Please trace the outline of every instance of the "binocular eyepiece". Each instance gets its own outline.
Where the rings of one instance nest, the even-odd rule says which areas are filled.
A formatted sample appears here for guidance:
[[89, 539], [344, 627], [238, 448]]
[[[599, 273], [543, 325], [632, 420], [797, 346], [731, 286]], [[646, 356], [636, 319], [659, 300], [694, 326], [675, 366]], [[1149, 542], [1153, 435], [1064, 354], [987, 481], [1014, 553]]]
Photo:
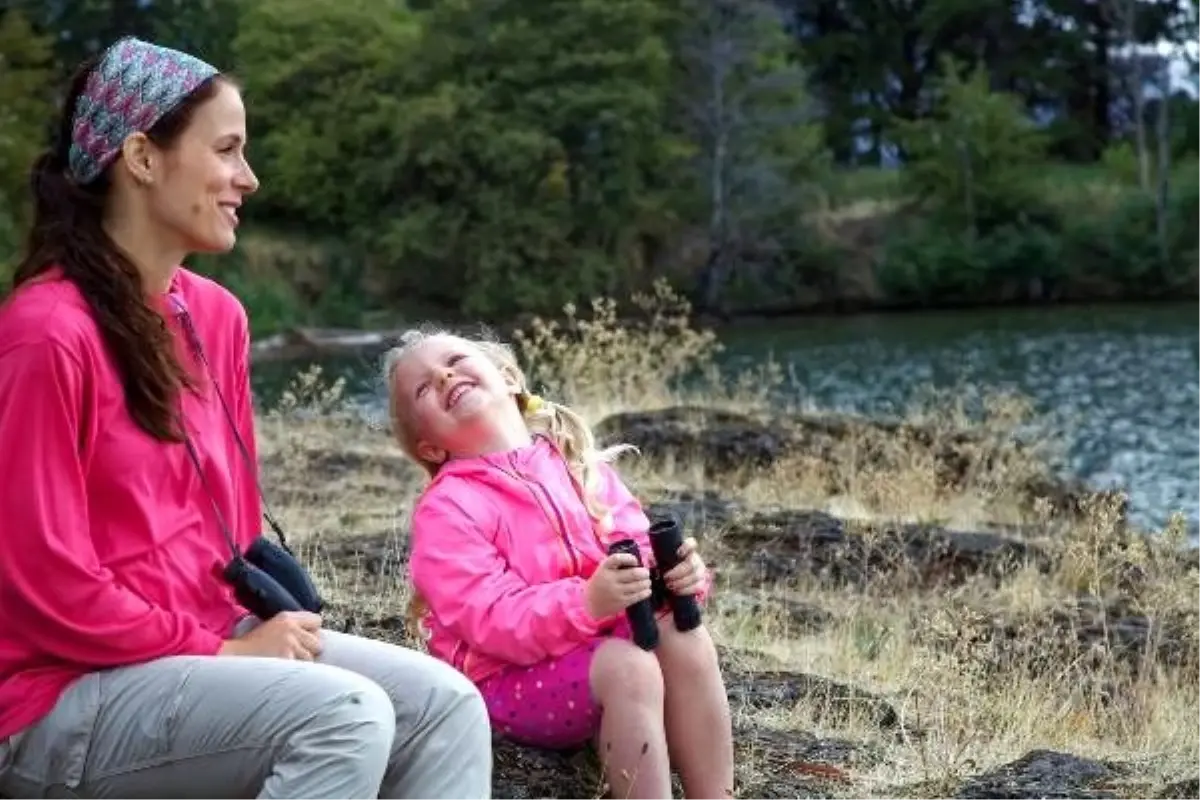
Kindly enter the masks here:
[[[657, 647], [659, 640], [657, 621], [655, 617], [655, 605], [664, 601], [670, 604], [676, 628], [681, 632], [692, 630], [701, 624], [701, 610], [695, 598], [689, 595], [675, 595], [666, 588], [662, 575], [676, 566], [680, 561], [678, 551], [683, 541], [681, 524], [673, 516], [652, 522], [648, 534], [656, 564], [652, 580], [652, 596], [627, 607], [626, 612], [632, 631], [634, 643], [644, 650], [652, 650]], [[609, 544], [609, 555], [619, 552], [628, 553], [636, 557], [638, 567], [642, 564], [639, 548], [633, 539], [627, 538]]]
[[306, 611], [317, 614], [324, 608], [324, 603], [309, 575], [288, 549], [276, 544], [263, 536], [258, 536], [242, 556], [237, 556], [227, 564], [222, 574], [224, 580], [232, 586], [238, 603], [264, 622], [284, 611]]

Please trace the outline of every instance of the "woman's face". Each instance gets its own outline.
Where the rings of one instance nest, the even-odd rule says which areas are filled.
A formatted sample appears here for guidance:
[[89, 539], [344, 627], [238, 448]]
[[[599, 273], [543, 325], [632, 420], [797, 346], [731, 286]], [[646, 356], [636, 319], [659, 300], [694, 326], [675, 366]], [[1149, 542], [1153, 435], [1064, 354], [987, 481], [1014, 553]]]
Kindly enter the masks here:
[[150, 212], [161, 226], [176, 237], [186, 252], [226, 252], [234, 247], [238, 222], [238, 210], [244, 196], [255, 192], [259, 184], [245, 157], [246, 132], [245, 111], [239, 91], [229, 83], [220, 82], [214, 95], [195, 109], [189, 122], [171, 147], [161, 153], [162, 165], [151, 186]]

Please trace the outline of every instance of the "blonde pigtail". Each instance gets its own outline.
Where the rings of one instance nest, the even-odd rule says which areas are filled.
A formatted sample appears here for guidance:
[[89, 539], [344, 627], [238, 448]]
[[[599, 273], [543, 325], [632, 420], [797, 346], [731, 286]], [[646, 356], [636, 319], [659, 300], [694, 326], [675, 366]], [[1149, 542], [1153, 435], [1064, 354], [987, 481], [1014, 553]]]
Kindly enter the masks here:
[[582, 501], [593, 519], [599, 522], [607, 517], [609, 510], [600, 499], [602, 483], [599, 467], [600, 462], [612, 462], [622, 453], [636, 448], [627, 444], [613, 446], [602, 450], [598, 449], [592, 429], [577, 412], [563, 405], [532, 395], [518, 395], [518, 403], [522, 408], [530, 432], [543, 434], [553, 442], [562, 454], [579, 490]]

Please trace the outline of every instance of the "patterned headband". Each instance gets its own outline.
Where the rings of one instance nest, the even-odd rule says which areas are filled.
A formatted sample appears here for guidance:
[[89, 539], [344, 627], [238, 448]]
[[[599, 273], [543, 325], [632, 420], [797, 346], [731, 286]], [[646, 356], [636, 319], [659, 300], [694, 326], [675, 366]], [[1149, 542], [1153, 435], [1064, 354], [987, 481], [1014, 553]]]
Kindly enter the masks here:
[[148, 43], [133, 37], [125, 37], [113, 44], [90, 74], [76, 102], [72, 122], [72, 139], [69, 154], [69, 168], [77, 183], [85, 184], [96, 178], [117, 155], [125, 139], [131, 134], [148, 130], [203, 82], [217, 73], [216, 68], [186, 53]]

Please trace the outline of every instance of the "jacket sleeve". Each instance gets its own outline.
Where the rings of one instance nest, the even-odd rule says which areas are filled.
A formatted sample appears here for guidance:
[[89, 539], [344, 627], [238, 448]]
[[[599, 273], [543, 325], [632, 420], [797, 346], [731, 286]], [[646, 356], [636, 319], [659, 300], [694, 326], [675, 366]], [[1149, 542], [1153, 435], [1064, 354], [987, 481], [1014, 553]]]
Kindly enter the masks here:
[[414, 586], [440, 624], [480, 652], [513, 664], [530, 665], [546, 658], [560, 656], [597, 633], [602, 622], [591, 617], [584, 604], [585, 579], [575, 576], [532, 586], [511, 570], [489, 535], [488, 520], [475, 518], [454, 496], [435, 486], [415, 507], [412, 529], [412, 549], [409, 568]]
[[[655, 561], [648, 534], [650, 522], [640, 503], [621, 479], [616, 470], [608, 464], [602, 462], [599, 468], [602, 478], [602, 498], [609, 508], [612, 518], [610, 537], [614, 538], [631, 537], [637, 542], [642, 553], [643, 562], [652, 566]], [[712, 586], [712, 571], [710, 567], [699, 592], [695, 596], [698, 601], [703, 602], [710, 593]], [[688, 533], [684, 530], [682, 538], [687, 539]]]
[[239, 467], [237, 474], [244, 477], [236, 482], [239, 504], [237, 533], [241, 545], [246, 546], [262, 531], [264, 523], [262, 503], [258, 491], [259, 470], [255, 424], [250, 377], [250, 339], [248, 321], [244, 310], [239, 304], [236, 308], [235, 333], [230, 365], [232, 380], [231, 414], [248, 455], [249, 464], [245, 464], [239, 447], [234, 457]]
[[54, 343], [42, 343], [17, 347], [0, 357], [0, 604], [7, 636], [19, 638], [52, 658], [96, 668], [114, 667], [172, 655], [215, 654], [223, 639], [203, 628], [195, 617], [158, 608], [123, 586], [99, 562], [90, 536], [85, 479], [80, 454], [83, 412], [87, 403], [84, 373], [77, 359]]

